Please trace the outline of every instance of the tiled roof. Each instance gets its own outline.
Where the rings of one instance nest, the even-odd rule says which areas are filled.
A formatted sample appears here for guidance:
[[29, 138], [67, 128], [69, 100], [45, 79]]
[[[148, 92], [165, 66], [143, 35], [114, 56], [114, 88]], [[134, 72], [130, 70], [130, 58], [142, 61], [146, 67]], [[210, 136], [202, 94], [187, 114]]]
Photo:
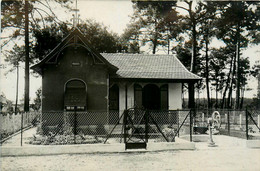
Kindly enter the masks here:
[[135, 78], [158, 79], [178, 79], [183, 80], [181, 79], [198, 80], [202, 78], [194, 74], [187, 70], [181, 62], [173, 55], [161, 55], [139, 54], [135, 54], [125, 53], [127, 54], [119, 53], [101, 53], [102, 56], [110, 63], [120, 69], [116, 73], [118, 78]]

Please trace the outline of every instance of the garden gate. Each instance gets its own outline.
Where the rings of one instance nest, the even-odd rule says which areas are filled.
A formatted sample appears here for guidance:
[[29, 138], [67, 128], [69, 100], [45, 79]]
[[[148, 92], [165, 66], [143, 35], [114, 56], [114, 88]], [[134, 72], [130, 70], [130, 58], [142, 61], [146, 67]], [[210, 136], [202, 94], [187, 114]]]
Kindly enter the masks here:
[[143, 148], [146, 149], [148, 141], [148, 134], [151, 133], [151, 125], [155, 126], [160, 134], [162, 135], [167, 142], [169, 141], [164, 134], [161, 129], [150, 114], [149, 110], [145, 110], [141, 109], [132, 108], [130, 109], [124, 111], [124, 112], [119, 119], [117, 123], [111, 131], [104, 143], [109, 139], [116, 126], [117, 126], [122, 118], [123, 118], [123, 123], [122, 132], [124, 139], [125, 147], [126, 151], [128, 149], [139, 149]]

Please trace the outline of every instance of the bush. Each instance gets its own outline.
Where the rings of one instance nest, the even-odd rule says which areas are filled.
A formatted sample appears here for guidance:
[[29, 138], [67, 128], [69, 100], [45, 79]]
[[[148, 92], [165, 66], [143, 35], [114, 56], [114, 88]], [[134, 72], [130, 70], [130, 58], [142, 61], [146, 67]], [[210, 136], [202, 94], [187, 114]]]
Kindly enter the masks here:
[[[38, 145], [56, 145], [75, 144], [89, 144], [100, 143], [104, 142], [104, 140], [95, 136], [86, 135], [81, 131], [76, 135], [74, 135], [74, 128], [67, 122], [63, 124], [61, 123], [59, 124], [52, 130], [43, 122], [39, 122], [37, 129], [37, 132], [30, 141], [29, 143], [31, 144]], [[106, 133], [103, 125], [97, 127], [97, 132], [101, 134], [102, 134]]]

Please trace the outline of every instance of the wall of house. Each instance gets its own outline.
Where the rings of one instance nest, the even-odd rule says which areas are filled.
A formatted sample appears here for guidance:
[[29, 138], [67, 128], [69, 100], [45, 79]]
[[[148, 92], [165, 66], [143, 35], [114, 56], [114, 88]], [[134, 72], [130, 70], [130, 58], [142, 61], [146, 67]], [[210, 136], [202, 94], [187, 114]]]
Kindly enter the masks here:
[[[117, 84], [119, 85], [119, 117], [121, 116], [126, 108], [126, 94], [125, 89], [126, 87], [124, 83]], [[130, 83], [128, 83], [127, 86], [127, 106], [128, 110], [129, 108], [133, 108], [134, 106], [134, 84]]]
[[[168, 83], [168, 96], [169, 110], [173, 110], [182, 109], [182, 84], [180, 83]], [[128, 83], [127, 86], [127, 107], [128, 109], [134, 107], [134, 83]], [[125, 84], [121, 83], [123, 84], [119, 84], [119, 109], [121, 115], [125, 109], [125, 99], [126, 101], [125, 94]], [[156, 84], [155, 82], [155, 86], [156, 85], [159, 87], [165, 84], [166, 83], [160, 83]], [[139, 86], [140, 84], [143, 88], [146, 84], [144, 83], [140, 83]]]
[[182, 84], [180, 83], [169, 83], [168, 86], [168, 96], [169, 94], [168, 98], [170, 99], [168, 99], [169, 103], [169, 110], [173, 110], [182, 109]]
[[126, 97], [125, 99], [126, 94], [125, 90], [125, 86], [126, 85], [122, 84], [117, 85], [119, 86], [119, 115], [121, 116], [123, 112], [125, 109], [125, 103]]
[[66, 82], [72, 79], [79, 79], [85, 82], [87, 86], [86, 90], [87, 92], [87, 110], [94, 110], [107, 111], [107, 101], [108, 81], [107, 83], [108, 76], [108, 72], [105, 65], [99, 64], [95, 64], [93, 58], [89, 52], [85, 48], [81, 47], [77, 47], [77, 50], [73, 47], [68, 47], [62, 51], [57, 59], [57, 64], [52, 64], [46, 65], [43, 71], [42, 88], [43, 101], [42, 102], [42, 111], [64, 111], [64, 96], [65, 86]]

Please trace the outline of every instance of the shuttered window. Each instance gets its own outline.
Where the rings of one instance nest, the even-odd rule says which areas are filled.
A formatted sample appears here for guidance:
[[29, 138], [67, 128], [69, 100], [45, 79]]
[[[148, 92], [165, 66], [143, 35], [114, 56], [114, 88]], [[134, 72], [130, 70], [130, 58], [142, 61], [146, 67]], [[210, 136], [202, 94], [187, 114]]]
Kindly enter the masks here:
[[65, 109], [70, 110], [74, 110], [74, 108], [76, 105], [78, 110], [83, 110], [86, 108], [87, 104], [87, 96], [85, 83], [79, 80], [72, 80], [67, 83], [65, 88], [64, 103]]

